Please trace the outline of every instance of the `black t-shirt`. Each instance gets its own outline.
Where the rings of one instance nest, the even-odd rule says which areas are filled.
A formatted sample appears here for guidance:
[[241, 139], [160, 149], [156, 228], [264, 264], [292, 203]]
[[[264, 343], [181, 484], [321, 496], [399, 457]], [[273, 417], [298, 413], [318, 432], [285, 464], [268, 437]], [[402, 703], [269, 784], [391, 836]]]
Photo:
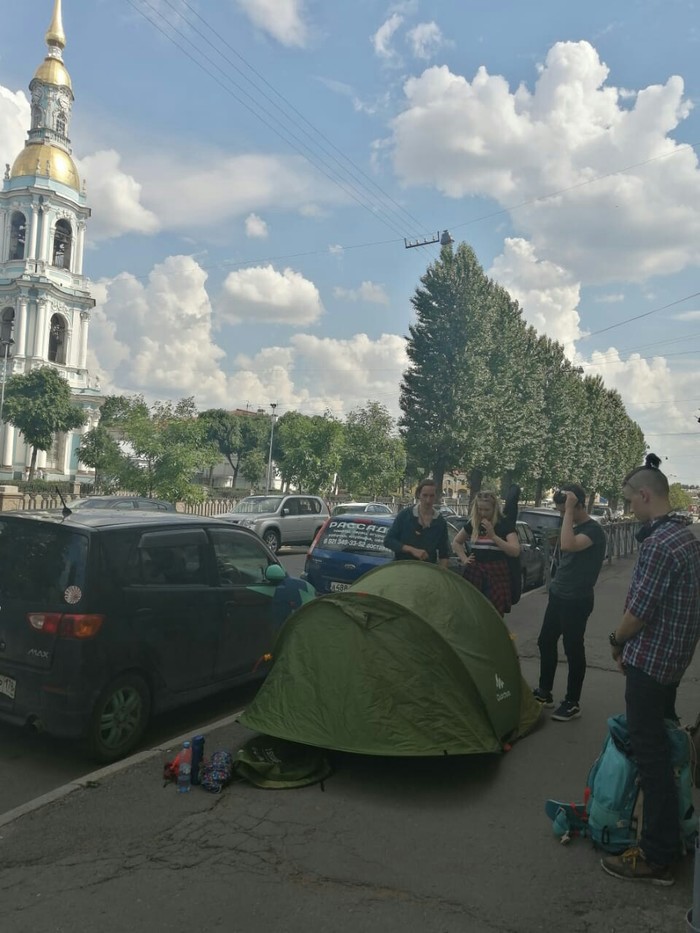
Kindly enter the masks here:
[[574, 534], [583, 534], [591, 539], [592, 545], [584, 550], [575, 552], [561, 551], [560, 561], [550, 587], [550, 592], [561, 598], [572, 599], [591, 596], [602, 566], [606, 551], [606, 537], [599, 523], [591, 518], [584, 522], [574, 526]]
[[[465, 543], [470, 553], [474, 555], [478, 562], [487, 562], [497, 560], [507, 560], [507, 555], [489, 538], [482, 536], [472, 539], [473, 526], [470, 520], [464, 528], [467, 539]], [[515, 523], [508, 518], [502, 517], [493, 528], [497, 537], [506, 541], [508, 534], [515, 533]]]

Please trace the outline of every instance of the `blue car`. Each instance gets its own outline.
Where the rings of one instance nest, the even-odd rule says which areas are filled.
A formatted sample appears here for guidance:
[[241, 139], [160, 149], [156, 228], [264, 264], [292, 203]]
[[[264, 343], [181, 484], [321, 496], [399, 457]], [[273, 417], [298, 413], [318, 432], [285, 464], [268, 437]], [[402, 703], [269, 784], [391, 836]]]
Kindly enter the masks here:
[[[326, 521], [313, 543], [306, 557], [305, 570], [301, 576], [316, 589], [320, 595], [345, 590], [363, 574], [393, 559], [393, 552], [384, 547], [384, 539], [394, 520], [395, 515], [349, 514], [333, 516]], [[450, 569], [461, 572], [459, 561], [454, 555], [450, 560]], [[448, 522], [450, 543], [459, 530]]]

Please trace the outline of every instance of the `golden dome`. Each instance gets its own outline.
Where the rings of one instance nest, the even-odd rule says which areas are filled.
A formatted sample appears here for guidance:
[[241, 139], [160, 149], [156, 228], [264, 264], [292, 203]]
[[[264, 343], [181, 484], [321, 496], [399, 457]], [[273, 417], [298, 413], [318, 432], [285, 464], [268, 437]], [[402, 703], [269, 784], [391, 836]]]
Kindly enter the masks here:
[[48, 84], [59, 86], [66, 86], [72, 90], [72, 84], [70, 76], [62, 61], [56, 58], [51, 57], [47, 57], [38, 68], [33, 78]]
[[[27, 144], [13, 164], [10, 175], [11, 178], [26, 176], [46, 176], [48, 163], [48, 175], [52, 180], [60, 182], [80, 192], [80, 180], [77, 168], [71, 156], [65, 151], [47, 143], [40, 144]], [[37, 170], [37, 161], [39, 166]]]

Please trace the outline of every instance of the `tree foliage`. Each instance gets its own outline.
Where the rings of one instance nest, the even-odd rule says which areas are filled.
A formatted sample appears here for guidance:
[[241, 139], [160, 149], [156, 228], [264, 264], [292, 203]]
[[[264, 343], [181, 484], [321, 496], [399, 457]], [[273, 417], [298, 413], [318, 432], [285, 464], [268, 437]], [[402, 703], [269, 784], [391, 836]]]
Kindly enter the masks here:
[[406, 468], [406, 458], [403, 442], [396, 434], [395, 424], [386, 407], [375, 401], [368, 401], [366, 406], [351, 411], [347, 416], [340, 465], [340, 474], [342, 485], [353, 496], [368, 494], [373, 498], [398, 488]]
[[478, 489], [484, 477], [501, 477], [505, 485], [515, 480], [538, 501], [544, 488], [566, 480], [577, 480], [589, 490], [615, 498], [624, 475], [643, 458], [646, 447], [641, 430], [628, 416], [618, 393], [607, 389], [599, 376], [587, 376], [567, 359], [564, 348], [525, 324], [519, 306], [508, 293], [485, 275], [472, 250], [462, 243], [457, 248], [443, 247], [439, 259], [430, 265], [412, 299], [416, 315], [407, 344], [409, 366], [403, 376], [400, 401], [402, 412], [400, 424], [409, 464], [425, 474], [431, 473], [440, 488], [446, 471], [460, 470], [469, 474], [472, 493]]
[[22, 434], [32, 450], [29, 480], [34, 478], [38, 450], [49, 451], [57, 434], [71, 431], [85, 424], [86, 414], [72, 400], [70, 386], [57, 370], [51, 367], [41, 367], [11, 377], [6, 383], [3, 416], [5, 421], [15, 426]]
[[343, 438], [343, 425], [328, 412], [323, 415], [307, 416], [295, 411], [290, 411], [281, 416], [277, 424], [273, 445], [273, 458], [285, 489], [292, 485], [300, 489], [317, 494], [327, 494], [333, 491], [339, 467]]
[[233, 486], [235, 487], [241, 470], [246, 459], [250, 461], [244, 477], [250, 481], [249, 476], [258, 460], [257, 456], [250, 460], [253, 454], [259, 454], [265, 457], [270, 435], [271, 419], [264, 414], [253, 413], [249, 414], [240, 414], [222, 409], [208, 409], [199, 415], [200, 422], [203, 427], [206, 441], [214, 446], [230, 465], [233, 472]]
[[683, 488], [679, 482], [670, 484], [669, 497], [672, 510], [678, 510], [685, 511], [689, 510], [692, 504], [692, 498], [688, 491]]

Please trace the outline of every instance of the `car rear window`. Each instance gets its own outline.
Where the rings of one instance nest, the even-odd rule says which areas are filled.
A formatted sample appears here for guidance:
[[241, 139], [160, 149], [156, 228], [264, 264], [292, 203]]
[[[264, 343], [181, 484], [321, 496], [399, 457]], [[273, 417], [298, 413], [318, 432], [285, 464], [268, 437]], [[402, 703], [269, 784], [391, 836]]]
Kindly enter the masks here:
[[[7, 599], [20, 599], [38, 607], [78, 602], [84, 591], [89, 537], [66, 527], [27, 520], [13, 521], [0, 519], [0, 597]], [[67, 595], [68, 587], [76, 588]]]
[[518, 520], [527, 522], [532, 527], [536, 527], [541, 526], [550, 529], [559, 529], [561, 525], [561, 517], [559, 512], [553, 510], [550, 514], [546, 513], [534, 513], [526, 511], [521, 511], [518, 516]]
[[390, 556], [394, 556], [392, 552], [384, 546], [384, 539], [388, 530], [388, 526], [383, 524], [377, 524], [370, 518], [352, 521], [339, 517], [330, 520], [321, 535], [316, 547], [334, 551], [370, 552]]

